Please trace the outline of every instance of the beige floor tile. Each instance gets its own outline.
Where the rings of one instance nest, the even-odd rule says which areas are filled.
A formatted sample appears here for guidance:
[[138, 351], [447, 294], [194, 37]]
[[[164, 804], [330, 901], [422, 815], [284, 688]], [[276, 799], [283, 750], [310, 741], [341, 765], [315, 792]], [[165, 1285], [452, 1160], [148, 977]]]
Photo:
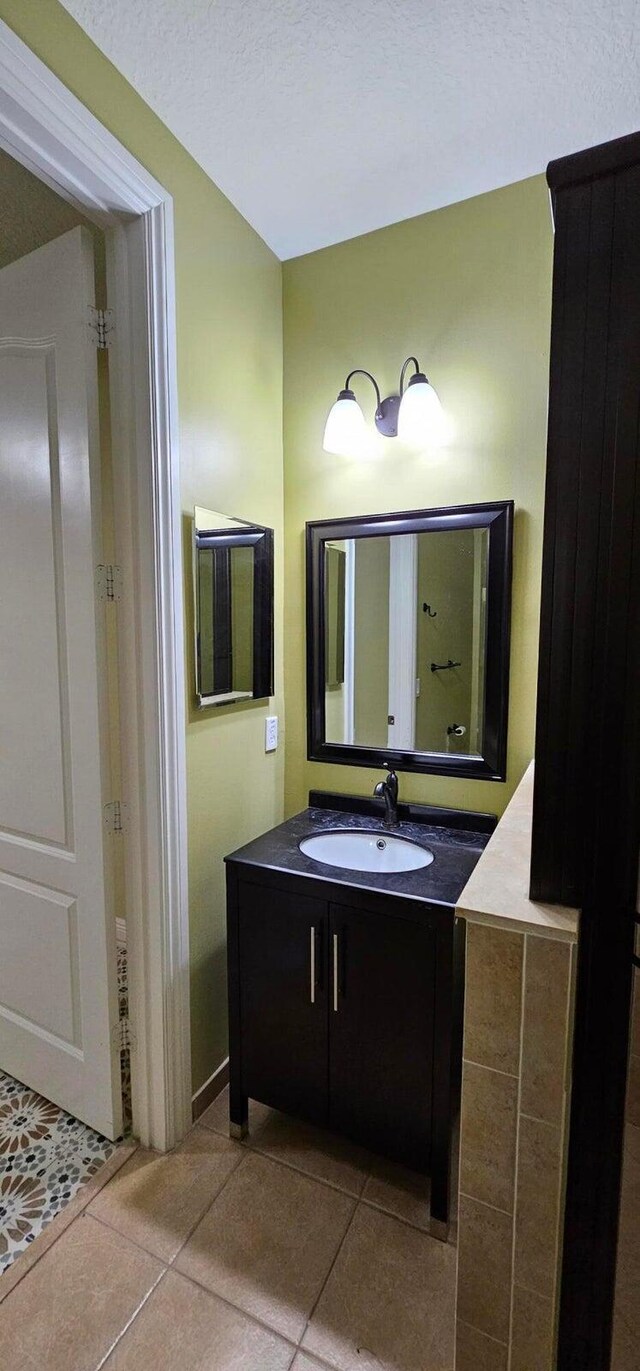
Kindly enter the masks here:
[[[227, 1086], [216, 1098], [200, 1117], [197, 1123], [229, 1138], [229, 1087]], [[252, 1099], [249, 1103], [249, 1134], [247, 1141], [251, 1142], [251, 1136], [260, 1123], [264, 1121], [272, 1111], [266, 1106]]]
[[304, 1337], [303, 1347], [344, 1371], [452, 1371], [454, 1350], [455, 1249], [389, 1216], [364, 1205], [360, 1205]]
[[207, 1130], [195, 1127], [176, 1151], [161, 1156], [140, 1148], [126, 1165], [92, 1203], [89, 1211], [165, 1262], [170, 1262], [245, 1154], [240, 1146]]
[[189, 1371], [288, 1371], [294, 1349], [290, 1344], [175, 1272], [171, 1270], [162, 1280], [104, 1365], [106, 1371], [175, 1371], [179, 1367]]
[[3, 1302], [0, 1320], [0, 1366], [17, 1371], [94, 1371], [113, 1346], [122, 1328], [126, 1326], [164, 1271], [158, 1261], [85, 1213], [79, 1216]]
[[81, 1188], [74, 1197], [59, 1212], [56, 1216], [34, 1239], [20, 1255], [19, 1261], [14, 1261], [3, 1273], [0, 1282], [0, 1304], [11, 1291], [71, 1224], [90, 1204], [93, 1198], [126, 1162], [139, 1145], [134, 1140], [128, 1139], [119, 1143], [109, 1159], [104, 1164]]
[[246, 1151], [242, 1162], [178, 1256], [176, 1265], [182, 1272], [293, 1340], [298, 1341], [352, 1216], [354, 1205], [352, 1198], [255, 1153]]
[[225, 1138], [219, 1138], [207, 1128], [192, 1128], [178, 1149], [163, 1155], [140, 1148], [89, 1206], [90, 1212], [163, 1261], [171, 1261], [201, 1217], [244, 1156], [243, 1148]]
[[430, 1222], [430, 1178], [385, 1159], [375, 1158], [363, 1192], [363, 1200], [428, 1232]]
[[290, 1371], [334, 1371], [327, 1363], [322, 1362], [315, 1358], [303, 1352], [299, 1352], [296, 1356]]
[[373, 1159], [369, 1152], [343, 1138], [292, 1118], [277, 1111], [269, 1111], [267, 1117], [253, 1129], [248, 1140], [250, 1147], [341, 1189], [357, 1197], [362, 1193]]
[[508, 1361], [508, 1347], [504, 1344], [497, 1342], [478, 1330], [458, 1321], [456, 1329], [456, 1371], [507, 1371]]

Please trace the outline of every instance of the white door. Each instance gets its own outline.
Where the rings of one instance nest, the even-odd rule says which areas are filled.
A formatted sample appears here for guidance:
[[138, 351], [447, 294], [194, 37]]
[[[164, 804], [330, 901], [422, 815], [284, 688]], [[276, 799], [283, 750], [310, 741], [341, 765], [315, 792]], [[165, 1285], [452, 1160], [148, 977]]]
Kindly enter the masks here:
[[417, 535], [409, 535], [390, 537], [389, 594], [389, 712], [388, 747], [396, 749], [415, 750], [417, 613], [417, 564], [418, 554]]
[[111, 1034], [118, 1021], [115, 931], [103, 837], [103, 810], [107, 769], [106, 700], [102, 699], [104, 608], [95, 598], [95, 569], [100, 547], [100, 473], [96, 355], [87, 320], [94, 299], [92, 242], [88, 231], [79, 227], [0, 271], [0, 1067], [109, 1137], [117, 1137], [122, 1123], [118, 1047]]

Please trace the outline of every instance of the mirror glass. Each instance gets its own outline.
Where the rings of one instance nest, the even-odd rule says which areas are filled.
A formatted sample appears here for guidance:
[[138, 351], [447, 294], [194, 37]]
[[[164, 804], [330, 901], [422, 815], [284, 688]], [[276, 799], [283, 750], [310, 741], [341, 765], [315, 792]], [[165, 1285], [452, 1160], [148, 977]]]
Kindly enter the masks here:
[[272, 636], [272, 530], [196, 506], [194, 520], [194, 573], [196, 641], [196, 687], [200, 705], [227, 704], [271, 693], [270, 643]]
[[325, 714], [327, 742], [360, 746], [448, 753], [481, 754], [483, 745], [488, 529], [471, 528], [349, 539], [324, 543], [325, 647]]
[[308, 755], [310, 760], [498, 780], [506, 779], [513, 519], [513, 501], [488, 503], [318, 521], [307, 523], [307, 719]]

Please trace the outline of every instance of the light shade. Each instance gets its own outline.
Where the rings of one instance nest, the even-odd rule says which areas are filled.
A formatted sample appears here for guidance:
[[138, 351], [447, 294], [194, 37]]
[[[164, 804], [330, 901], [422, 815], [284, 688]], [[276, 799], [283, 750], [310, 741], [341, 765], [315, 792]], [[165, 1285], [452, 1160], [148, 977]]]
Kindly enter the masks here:
[[340, 392], [328, 415], [325, 427], [323, 443], [324, 450], [333, 454], [350, 457], [357, 457], [364, 452], [368, 444], [367, 428], [364, 416], [353, 391], [345, 389]]
[[398, 436], [402, 442], [413, 447], [439, 446], [446, 438], [446, 420], [438, 395], [423, 373], [412, 376], [402, 397], [398, 417]]

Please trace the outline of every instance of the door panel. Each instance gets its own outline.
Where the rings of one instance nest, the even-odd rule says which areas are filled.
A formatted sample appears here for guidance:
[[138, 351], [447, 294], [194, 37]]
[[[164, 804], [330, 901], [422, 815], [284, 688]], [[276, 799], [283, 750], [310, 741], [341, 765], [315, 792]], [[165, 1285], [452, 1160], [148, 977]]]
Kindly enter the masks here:
[[[73, 897], [0, 873], [0, 945], [3, 951], [0, 966], [0, 1001], [6, 1014], [14, 1014], [14, 1022], [38, 1027], [79, 1048], [80, 1011], [77, 981], [78, 948], [77, 903]], [[49, 986], [52, 981], [56, 986], [56, 997], [50, 995]]]
[[326, 1124], [328, 1103], [327, 906], [324, 901], [240, 883], [239, 890], [239, 960], [240, 964], [242, 1093], [317, 1124]]
[[[2, 434], [11, 438], [0, 443], [0, 489], [2, 497], [2, 575], [10, 575], [10, 594], [5, 583], [0, 605], [0, 641], [10, 649], [2, 653], [2, 766], [0, 770], [0, 826], [27, 836], [64, 845], [68, 840], [65, 798], [65, 751], [62, 726], [68, 723], [68, 701], [61, 687], [58, 634], [65, 626], [57, 621], [57, 582], [60, 566], [54, 550], [60, 534], [58, 451], [55, 424], [55, 373], [53, 344], [34, 340], [31, 344], [0, 342], [0, 394], [2, 398]], [[47, 777], [46, 784], [34, 785], [35, 776]]]
[[432, 929], [406, 920], [339, 905], [331, 905], [330, 1080], [330, 1126], [379, 1151], [418, 1170], [428, 1171], [430, 1162], [435, 981], [435, 941]]
[[111, 1026], [118, 1020], [114, 917], [111, 905], [110, 872], [103, 848], [103, 811], [108, 782], [106, 701], [102, 698], [104, 613], [95, 605], [95, 565], [100, 559], [100, 458], [98, 442], [96, 354], [88, 329], [88, 309], [94, 300], [92, 244], [88, 231], [78, 228], [0, 271], [0, 643], [0, 1022], [0, 1067], [105, 1134], [116, 1137], [122, 1125], [118, 1044], [111, 1042]]

